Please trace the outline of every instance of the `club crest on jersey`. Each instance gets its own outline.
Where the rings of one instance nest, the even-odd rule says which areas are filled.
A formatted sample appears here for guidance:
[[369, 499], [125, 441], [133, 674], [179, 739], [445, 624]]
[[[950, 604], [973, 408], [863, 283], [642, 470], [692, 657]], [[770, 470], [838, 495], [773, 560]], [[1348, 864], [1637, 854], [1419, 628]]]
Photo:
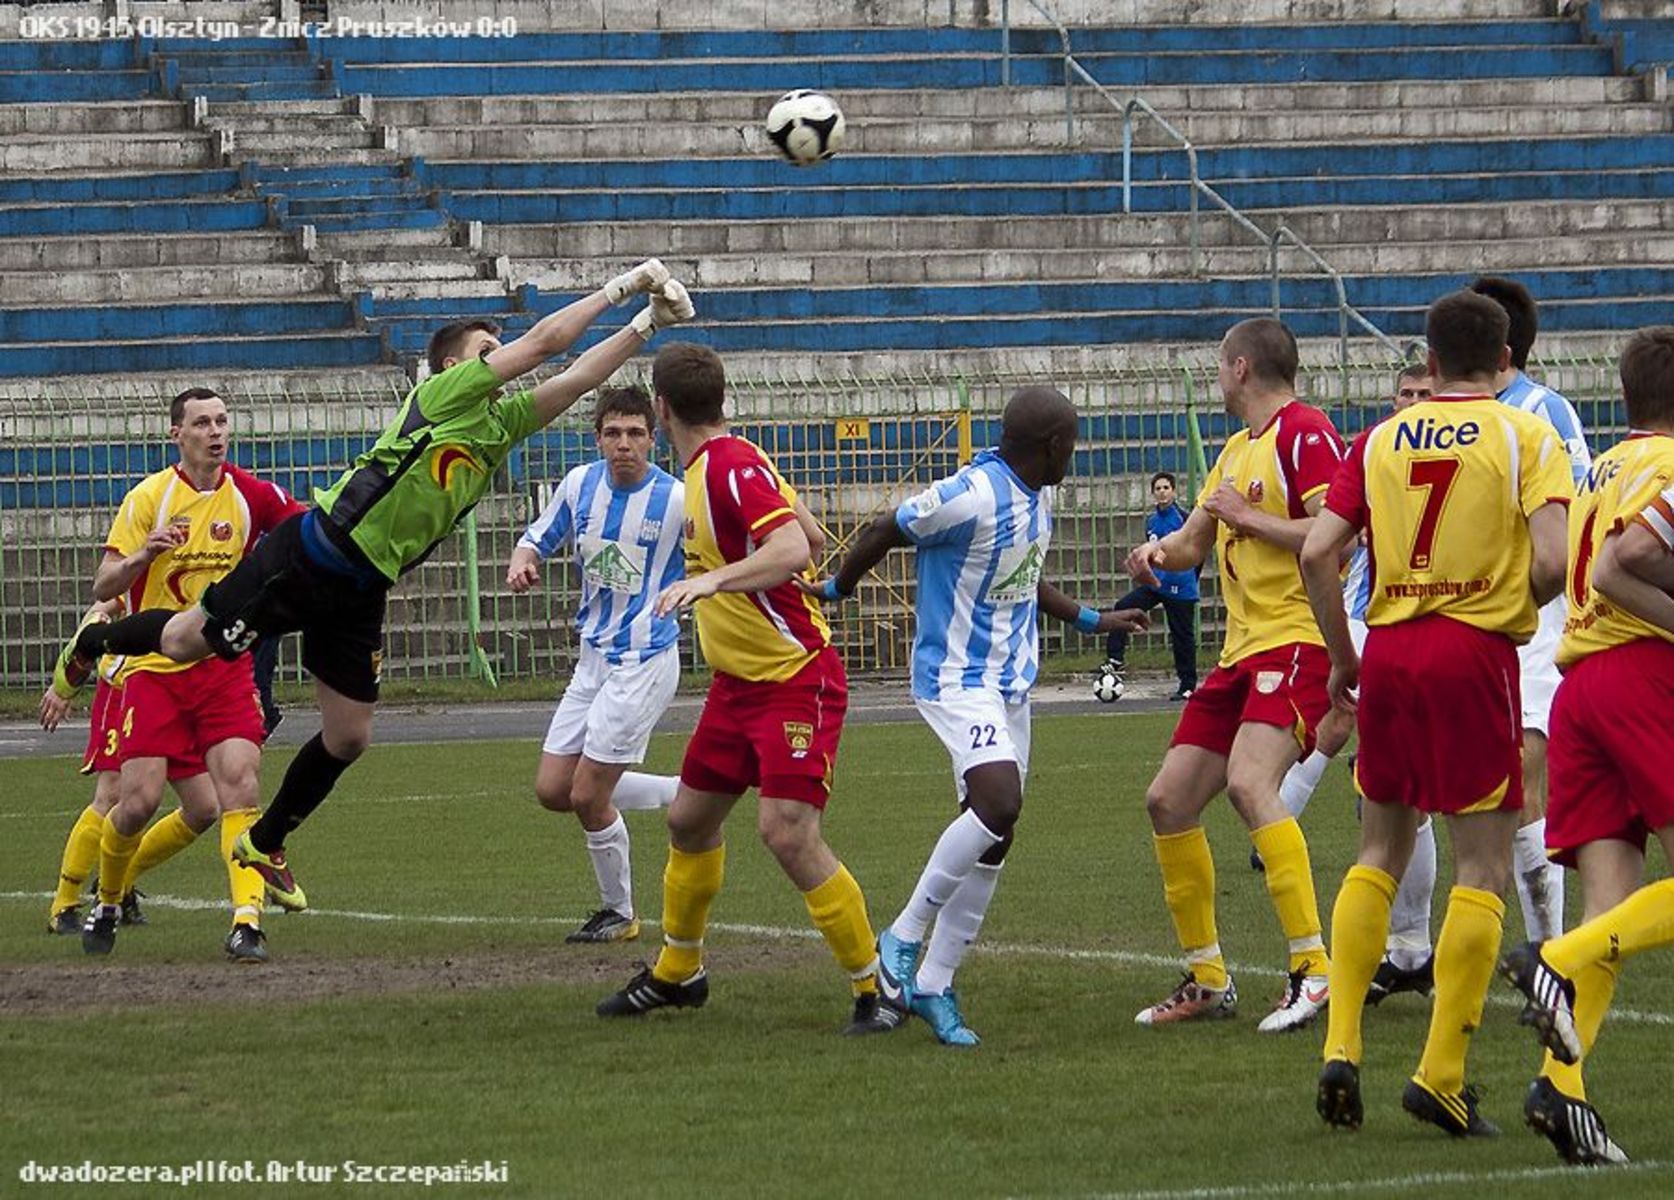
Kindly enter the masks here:
[[177, 529], [189, 536], [191, 528], [191, 517], [183, 515], [178, 515], [170, 518], [169, 525], [171, 529]]
[[793, 753], [794, 758], [804, 757], [812, 747], [814, 728], [811, 723], [786, 721], [783, 725], [786, 741]]
[[233, 535], [233, 525], [231, 521], [218, 521], [211, 522], [210, 529], [210, 535], [213, 541], [229, 541]]
[[1258, 671], [1256, 678], [1256, 687], [1259, 694], [1270, 695], [1277, 692], [1283, 681], [1284, 675], [1283, 671]]
[[1263, 482], [1258, 478], [1250, 482], [1247, 489], [1247, 497], [1250, 503], [1260, 505], [1265, 495]]
[[430, 466], [433, 480], [440, 489], [448, 491], [457, 471], [466, 470], [484, 473], [484, 467], [468, 449], [456, 444], [445, 444], [436, 447], [431, 453]]

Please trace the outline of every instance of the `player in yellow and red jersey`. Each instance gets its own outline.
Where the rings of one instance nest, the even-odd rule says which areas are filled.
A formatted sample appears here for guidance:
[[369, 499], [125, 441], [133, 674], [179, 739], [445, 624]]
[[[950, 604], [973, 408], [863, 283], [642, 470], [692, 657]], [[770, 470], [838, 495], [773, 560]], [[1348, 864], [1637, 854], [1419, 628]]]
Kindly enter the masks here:
[[676, 342], [658, 352], [651, 375], [660, 421], [684, 464], [686, 579], [667, 588], [656, 602], [659, 615], [695, 605], [700, 646], [714, 677], [682, 765], [680, 788], [669, 811], [670, 851], [664, 877], [663, 947], [656, 962], [598, 1005], [600, 1016], [633, 1016], [661, 1007], [699, 1007], [709, 994], [701, 953], [710, 905], [721, 887], [725, 854], [723, 821], [750, 786], [760, 790], [757, 826], [763, 840], [804, 898], [812, 921], [851, 980], [855, 1008], [847, 1033], [887, 1032], [901, 1020], [898, 1011], [880, 1003], [874, 938], [860, 886], [824, 841], [821, 828], [847, 703], [847, 678], [818, 601], [795, 587], [793, 578], [807, 575], [824, 537], [793, 489], [759, 448], [729, 432], [725, 414], [725, 372], [719, 356], [704, 346]]
[[1524, 1022], [1536, 1026], [1549, 1051], [1525, 1101], [1525, 1117], [1571, 1163], [1590, 1165], [1627, 1162], [1586, 1097], [1580, 1061], [1592, 1050], [1623, 964], [1632, 955], [1674, 942], [1674, 879], [1642, 886], [1647, 838], [1654, 833], [1674, 859], [1674, 779], [1667, 770], [1674, 748], [1667, 716], [1674, 710], [1674, 492], [1674, 326], [1636, 333], [1622, 352], [1620, 371], [1631, 434], [1591, 463], [1569, 518], [1568, 615], [1557, 658], [1565, 673], [1554, 700], [1549, 750], [1550, 788], [1546, 835], [1548, 852], [1557, 862], [1580, 869], [1585, 897], [1584, 924], [1558, 938], [1514, 949], [1501, 968], [1529, 1000]]
[[[1317, 1109], [1329, 1124], [1356, 1129], [1364, 1118], [1359, 1081], [1362, 1006], [1384, 948], [1393, 900], [1424, 813], [1447, 815], [1457, 873], [1434, 956], [1435, 1002], [1422, 1059], [1402, 1098], [1408, 1112], [1456, 1136], [1493, 1134], [1465, 1080], [1465, 1059], [1499, 949], [1522, 787], [1518, 646], [1536, 632], [1538, 610], [1561, 586], [1565, 508], [1572, 493], [1568, 457], [1548, 422], [1497, 401], [1493, 381], [1508, 360], [1506, 311], [1487, 297], [1458, 291], [1432, 304], [1425, 328], [1436, 395], [1381, 422], [1357, 439], [1303, 548], [1301, 563], [1310, 599], [1331, 655], [1331, 699], [1348, 707], [1357, 681], [1360, 746], [1355, 781], [1365, 800], [1359, 861], [1347, 874], [1334, 907], [1330, 1007]], [[1367, 528], [1369, 598], [1363, 665], [1350, 638], [1338, 573], [1340, 555]]]
[[[258, 874], [230, 863], [231, 844], [259, 814], [258, 770], [265, 733], [263, 714], [249, 658], [180, 663], [158, 653], [129, 657], [122, 666], [121, 798], [107, 817], [101, 839], [99, 901], [83, 927], [83, 948], [90, 954], [108, 954], [114, 946], [121, 896], [139, 868], [152, 867], [191, 843], [220, 816], [222, 849], [233, 894], [234, 923], [225, 948], [237, 962], [262, 962], [268, 957], [259, 924], [263, 886]], [[144, 479], [127, 494], [112, 525], [93, 585], [96, 598], [126, 597], [129, 610], [194, 608], [207, 586], [231, 572], [259, 538], [304, 509], [286, 493], [226, 461], [231, 429], [226, 404], [212, 389], [194, 388], [177, 395], [170, 408], [171, 437], [179, 451], [179, 462]], [[145, 827], [158, 806], [171, 761], [201, 757], [214, 783], [214, 803], [204, 806], [186, 803], [147, 832]]]
[[1342, 458], [1342, 443], [1326, 415], [1295, 398], [1298, 356], [1295, 338], [1281, 322], [1261, 317], [1233, 326], [1219, 348], [1219, 384], [1228, 411], [1248, 426], [1230, 438], [1207, 479], [1200, 501], [1180, 530], [1131, 551], [1126, 568], [1138, 583], [1155, 583], [1153, 571], [1195, 568], [1216, 548], [1228, 627], [1219, 663], [1190, 698], [1146, 799], [1166, 900], [1189, 971], [1170, 996], [1137, 1014], [1136, 1023], [1153, 1026], [1234, 1015], [1238, 996], [1217, 939], [1214, 866], [1201, 816], [1210, 801], [1224, 789], [1266, 865], [1265, 880], [1288, 944], [1287, 985], [1276, 1007], [1259, 1025], [1261, 1032], [1280, 1032], [1306, 1026], [1327, 1003], [1327, 965], [1306, 840], [1280, 797], [1280, 783], [1291, 765], [1313, 748], [1317, 724], [1328, 710], [1326, 655], [1301, 583], [1296, 556]]
[[[95, 788], [91, 802], [77, 817], [66, 840], [54, 896], [49, 912], [48, 931], [54, 935], [80, 935], [82, 924], [80, 905], [82, 888], [98, 862], [105, 819], [118, 800], [123, 696], [121, 687], [113, 681], [123, 662], [112, 655], [100, 663], [98, 683], [91, 703], [89, 737], [79, 774], [94, 776]], [[183, 809], [215, 812], [216, 799], [201, 756], [194, 753], [168, 760], [167, 780], [181, 798]], [[40, 724], [49, 732], [56, 730], [71, 705], [48, 687], [40, 701]], [[148, 923], [139, 903], [140, 894], [131, 887], [123, 887], [120, 924], [141, 925]], [[96, 603], [83, 620], [112, 619], [123, 611], [121, 600]]]

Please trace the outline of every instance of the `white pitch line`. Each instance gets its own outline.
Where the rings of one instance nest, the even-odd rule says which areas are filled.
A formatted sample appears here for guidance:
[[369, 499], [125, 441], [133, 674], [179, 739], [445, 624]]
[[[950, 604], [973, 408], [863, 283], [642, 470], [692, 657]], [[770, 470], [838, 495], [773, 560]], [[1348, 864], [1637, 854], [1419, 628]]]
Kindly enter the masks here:
[[1474, 1187], [1561, 1179], [1574, 1187], [1596, 1182], [1613, 1187], [1626, 1173], [1647, 1174], [1668, 1171], [1674, 1163], [1659, 1161], [1649, 1161], [1591, 1171], [1571, 1166], [1477, 1171], [1422, 1172], [1368, 1180], [1298, 1181], [1161, 1190], [1146, 1190], [1098, 1193], [1087, 1196], [1084, 1200], [1237, 1200], [1260, 1197], [1320, 1196], [1377, 1191], [1406, 1191], [1428, 1187], [1467, 1185]]
[[[1107, 963], [1121, 966], [1179, 970], [1183, 961], [1178, 957], [1145, 952], [1079, 948], [1028, 943], [978, 943], [971, 948], [980, 955], [1010, 958], [1045, 958], [1054, 960]], [[503, 925], [505, 917], [462, 914], [410, 914], [310, 907], [302, 916], [381, 923], [404, 923], [454, 926]], [[744, 923], [712, 922], [708, 928], [715, 932], [787, 941], [815, 941], [821, 936], [816, 930]], [[147, 893], [146, 904], [187, 911], [219, 911], [228, 907], [225, 901]], [[1611, 1008], [1607, 1020], [1659, 1026], [1674, 1026], [1674, 1013]], [[1286, 972], [1275, 968], [1234, 962], [1227, 964], [1231, 973], [1274, 979], [1286, 979]], [[518, 917], [520, 923], [569, 927], [584, 919], [572, 916], [533, 917]], [[0, 891], [0, 901], [50, 901], [53, 892]], [[1495, 991], [1486, 1000], [1497, 1008], [1521, 1008], [1523, 1000]], [[655, 927], [661, 923], [651, 918], [641, 918], [643, 925]]]

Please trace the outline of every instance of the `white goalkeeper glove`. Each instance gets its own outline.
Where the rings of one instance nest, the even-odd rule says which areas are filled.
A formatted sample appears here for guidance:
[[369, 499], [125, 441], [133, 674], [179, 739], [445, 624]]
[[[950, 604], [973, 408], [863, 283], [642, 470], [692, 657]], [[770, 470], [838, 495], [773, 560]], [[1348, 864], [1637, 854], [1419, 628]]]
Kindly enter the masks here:
[[670, 272], [659, 259], [651, 258], [610, 280], [603, 289], [610, 304], [615, 305], [638, 293], [659, 290], [670, 278]]
[[670, 279], [650, 294], [650, 303], [636, 315], [631, 324], [636, 333], [647, 342], [659, 330], [691, 320], [695, 317], [695, 308], [684, 285], [675, 279]]

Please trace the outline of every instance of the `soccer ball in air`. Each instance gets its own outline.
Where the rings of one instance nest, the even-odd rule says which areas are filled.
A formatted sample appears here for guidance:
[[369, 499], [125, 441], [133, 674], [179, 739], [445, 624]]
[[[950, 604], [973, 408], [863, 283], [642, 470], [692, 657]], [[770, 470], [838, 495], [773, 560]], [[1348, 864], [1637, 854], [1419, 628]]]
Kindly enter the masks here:
[[1120, 678], [1111, 671], [1103, 671], [1095, 679], [1092, 686], [1092, 694], [1099, 701], [1105, 703], [1112, 703], [1120, 699], [1124, 692], [1124, 687]]
[[809, 166], [832, 157], [841, 146], [846, 126], [842, 112], [832, 98], [820, 92], [803, 89], [787, 93], [772, 106], [765, 124], [767, 135], [783, 156], [796, 166]]

